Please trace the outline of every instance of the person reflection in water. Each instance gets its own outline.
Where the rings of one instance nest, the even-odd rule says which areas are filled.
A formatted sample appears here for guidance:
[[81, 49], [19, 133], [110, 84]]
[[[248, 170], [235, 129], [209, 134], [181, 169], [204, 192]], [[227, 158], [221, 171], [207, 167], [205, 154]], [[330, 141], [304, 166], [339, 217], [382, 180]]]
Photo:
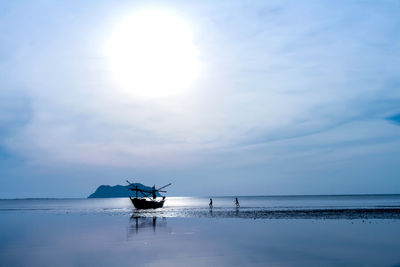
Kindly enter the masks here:
[[240, 206], [239, 202], [237, 197], [236, 196], [235, 201], [236, 208], [239, 208]]
[[210, 198], [210, 201], [209, 206], [211, 210], [213, 207], [213, 203], [212, 198]]

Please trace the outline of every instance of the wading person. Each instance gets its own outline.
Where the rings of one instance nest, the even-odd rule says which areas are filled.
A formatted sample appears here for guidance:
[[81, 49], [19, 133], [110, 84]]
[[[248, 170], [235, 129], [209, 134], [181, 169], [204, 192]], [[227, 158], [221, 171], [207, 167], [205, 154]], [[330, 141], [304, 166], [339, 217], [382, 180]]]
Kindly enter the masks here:
[[213, 206], [213, 202], [211, 197], [210, 200], [209, 206], [212, 210]]
[[240, 206], [239, 202], [237, 197], [236, 196], [235, 201], [236, 208], [239, 208]]
[[156, 190], [154, 185], [152, 188], [152, 194], [153, 200], [155, 200], [157, 196], [156, 195]]

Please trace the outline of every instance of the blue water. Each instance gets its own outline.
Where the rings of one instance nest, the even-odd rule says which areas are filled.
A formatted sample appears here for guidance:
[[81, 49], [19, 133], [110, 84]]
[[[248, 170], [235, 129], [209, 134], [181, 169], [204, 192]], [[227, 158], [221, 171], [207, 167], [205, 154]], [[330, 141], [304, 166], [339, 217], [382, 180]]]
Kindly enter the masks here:
[[[272, 211], [292, 211], [311, 210], [316, 211], [337, 210], [341, 211], [343, 209], [352, 211], [360, 209], [400, 209], [400, 195], [336, 195], [332, 196], [245, 196], [239, 197], [240, 209], [236, 211], [234, 201], [234, 197], [212, 197], [213, 201], [213, 215], [221, 217], [229, 217], [243, 213], [248, 214], [261, 214]], [[135, 212], [131, 202], [128, 198], [112, 198], [108, 199], [29, 199], [7, 200], [0, 200], [0, 212], [29, 212], [38, 211], [56, 213], [94, 213], [117, 214], [131, 214]], [[138, 215], [146, 217], [158, 216], [167, 217], [204, 217], [205, 214], [209, 214], [209, 197], [167, 197], [164, 208], [155, 210], [145, 211], [135, 211]], [[231, 211], [235, 211], [234, 215]]]
[[0, 200], [0, 266], [272, 266], [398, 266], [400, 262], [400, 222], [399, 215], [400, 195], [376, 195], [358, 196], [289, 196], [239, 197], [241, 208], [235, 209], [233, 197], [213, 197], [214, 208], [210, 210], [208, 206], [209, 198], [187, 197], [169, 197], [163, 209], [144, 211], [136, 211], [128, 199], [46, 199]]

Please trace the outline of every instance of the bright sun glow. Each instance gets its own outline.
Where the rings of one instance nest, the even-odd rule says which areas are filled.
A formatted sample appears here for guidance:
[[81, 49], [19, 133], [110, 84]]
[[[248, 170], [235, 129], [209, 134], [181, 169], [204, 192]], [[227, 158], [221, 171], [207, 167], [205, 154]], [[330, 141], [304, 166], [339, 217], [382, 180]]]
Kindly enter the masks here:
[[185, 23], [172, 14], [166, 12], [153, 10], [136, 13], [121, 22], [112, 35], [106, 47], [106, 52], [114, 78], [119, 85], [133, 94], [137, 96], [149, 98], [166, 96], [178, 94], [184, 92], [191, 84], [198, 74], [199, 66], [197, 50], [192, 41], [192, 33]]

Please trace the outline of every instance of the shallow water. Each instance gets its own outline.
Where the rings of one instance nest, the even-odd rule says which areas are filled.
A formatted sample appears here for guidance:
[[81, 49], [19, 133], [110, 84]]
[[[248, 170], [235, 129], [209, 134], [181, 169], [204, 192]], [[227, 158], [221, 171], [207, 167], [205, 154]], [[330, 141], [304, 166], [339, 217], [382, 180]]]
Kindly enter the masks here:
[[86, 214], [99, 213], [128, 215], [134, 213], [135, 216], [146, 217], [192, 217], [247, 218], [294, 218], [326, 218], [359, 219], [368, 218], [395, 219], [400, 217], [400, 195], [350, 195], [346, 196], [270, 196], [240, 197], [240, 208], [236, 209], [234, 203], [234, 197], [213, 197], [213, 210], [208, 207], [209, 197], [168, 197], [163, 209], [135, 211], [129, 199], [125, 198], [97, 199], [31, 199], [9, 200], [0, 200], [0, 212], [27, 212], [74, 213]]
[[[241, 207], [237, 212], [234, 207], [233, 198], [213, 198], [214, 207], [211, 213], [208, 207], [208, 198], [167, 198], [166, 208], [150, 211], [135, 211], [128, 199], [0, 200], [0, 266], [208, 266], [266, 266], [270, 265], [287, 266], [358, 266], [362, 265], [375, 266], [394, 266], [400, 264], [400, 220], [392, 213], [381, 218], [365, 217], [359, 215], [362, 210], [385, 209], [396, 210], [400, 202], [400, 196], [390, 196], [292, 197], [240, 197]], [[327, 216], [324, 212], [338, 213], [355, 212], [358, 217], [344, 216]], [[320, 215], [298, 217], [301, 212], [312, 212]], [[270, 216], [275, 213], [286, 212], [287, 216]]]

